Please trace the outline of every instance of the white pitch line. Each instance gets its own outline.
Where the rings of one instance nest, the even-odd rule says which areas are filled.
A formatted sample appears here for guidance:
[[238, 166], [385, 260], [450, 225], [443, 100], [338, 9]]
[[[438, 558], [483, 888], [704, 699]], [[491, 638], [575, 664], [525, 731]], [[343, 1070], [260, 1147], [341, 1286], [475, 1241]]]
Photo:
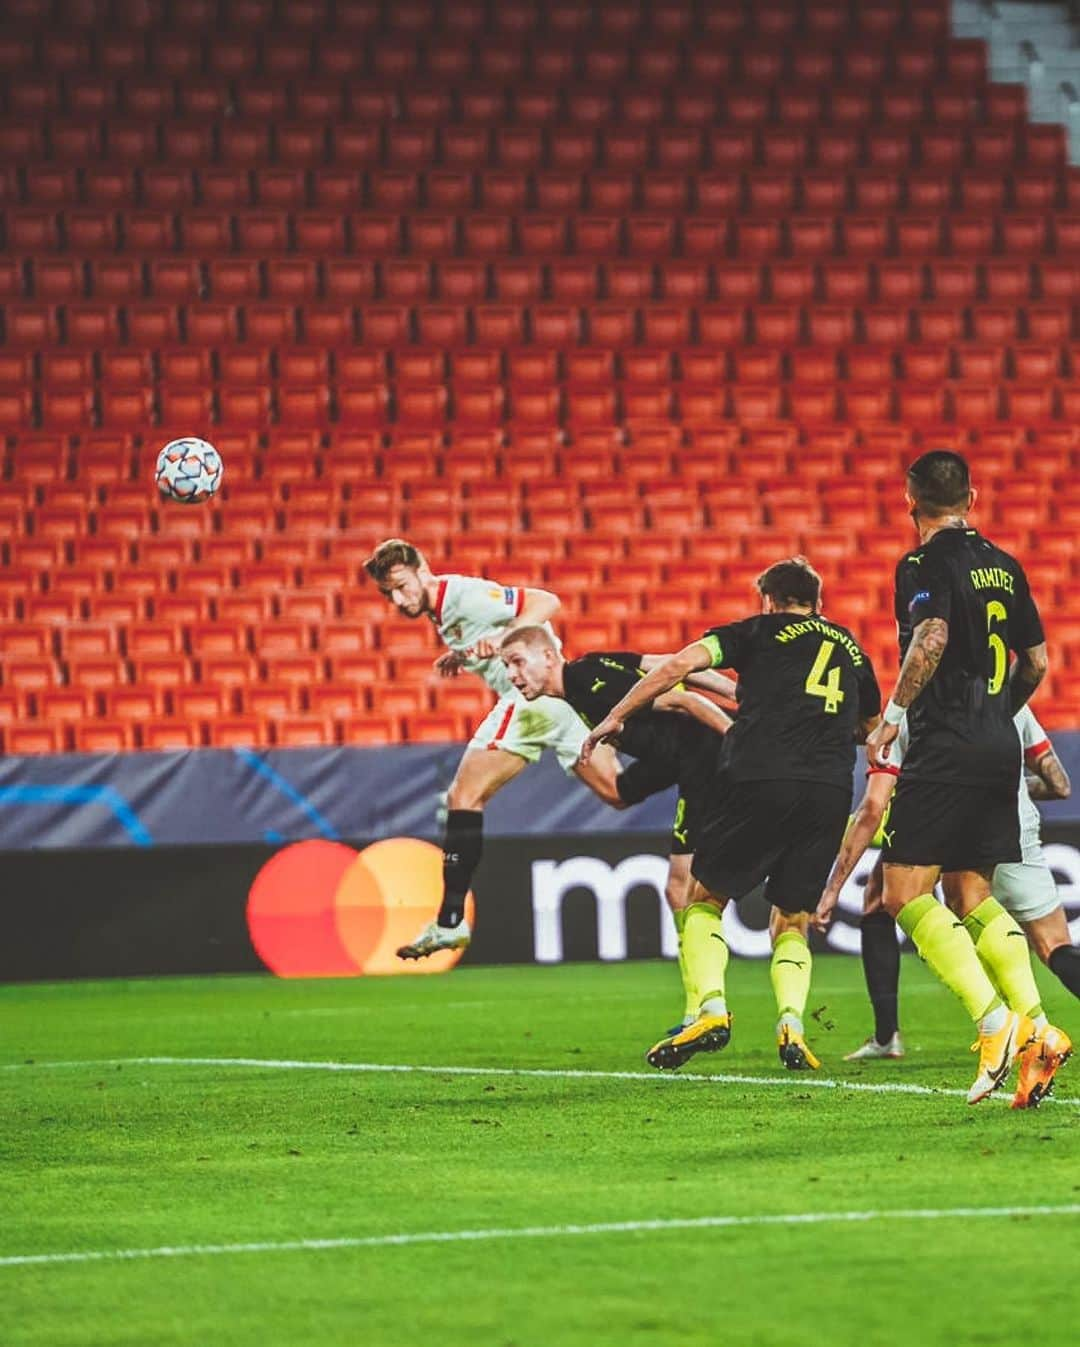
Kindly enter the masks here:
[[241, 1254], [376, 1248], [407, 1245], [571, 1237], [590, 1235], [675, 1231], [736, 1227], [791, 1226], [882, 1221], [930, 1221], [950, 1219], [1080, 1216], [1080, 1203], [1055, 1206], [968, 1207], [947, 1209], [912, 1209], [715, 1216], [529, 1227], [417, 1232], [367, 1236], [201, 1245], [189, 1245], [0, 1256], [0, 1267], [68, 1264]]
[[[62, 1069], [156, 1066], [232, 1068], [343, 1073], [383, 1073], [553, 1079], [616, 1080], [648, 1082], [673, 1082], [847, 1090], [864, 1093], [966, 1098], [966, 1090], [893, 1081], [871, 1082], [822, 1078], [801, 1073], [782, 1077], [723, 1073], [656, 1072], [652, 1073], [561, 1068], [513, 1068], [453, 1065], [423, 1065], [281, 1059], [148, 1056], [132, 1058], [67, 1061], [11, 1063], [0, 1065], [0, 1070]], [[1049, 1096], [1058, 1105], [1080, 1107], [1080, 1098]], [[991, 1097], [1004, 1101], [1009, 1095], [1000, 1093]]]

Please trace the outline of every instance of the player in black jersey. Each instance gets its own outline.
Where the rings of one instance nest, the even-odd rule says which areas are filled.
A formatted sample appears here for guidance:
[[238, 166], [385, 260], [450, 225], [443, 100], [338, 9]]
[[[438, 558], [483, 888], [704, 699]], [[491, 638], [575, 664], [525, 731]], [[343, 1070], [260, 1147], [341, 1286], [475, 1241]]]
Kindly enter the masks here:
[[[1016, 795], [1022, 754], [1013, 719], [1045, 674], [1047, 659], [1043, 628], [1021, 563], [968, 526], [965, 518], [975, 499], [966, 462], [956, 453], [934, 450], [917, 459], [907, 473], [907, 500], [921, 543], [896, 566], [895, 598], [902, 667], [882, 723], [867, 742], [872, 762], [884, 767], [906, 711], [909, 743], [895, 792], [883, 850], [885, 906], [940, 978], [957, 994], [979, 1027], [979, 1070], [967, 1100], [976, 1104], [1004, 1082], [1017, 1055], [1046, 1049], [1032, 1021], [1042, 1007], [1024, 1003], [1035, 992], [1024, 934], [990, 892], [994, 867], [1022, 859]], [[940, 875], [950, 912], [938, 905], [932, 893]], [[1010, 672], [1009, 650], [1018, 656]]]
[[713, 629], [639, 681], [591, 732], [581, 750], [584, 760], [597, 744], [621, 733], [628, 718], [699, 669], [730, 668], [739, 672], [738, 717], [725, 739], [721, 770], [698, 836], [692, 871], [696, 880], [722, 903], [741, 899], [764, 881], [773, 916], [770, 926], [773, 939], [772, 981], [780, 1012], [777, 1031], [780, 1060], [791, 1070], [821, 1065], [805, 1043], [802, 1016], [809, 990], [811, 959], [806, 937], [808, 922], [843, 836], [850, 808], [856, 742], [874, 725], [880, 709], [880, 695], [871, 662], [850, 631], [820, 614], [821, 579], [802, 557], [773, 564], [756, 581], [762, 603], [761, 615]]
[[[678, 932], [680, 966], [686, 997], [684, 1023], [671, 1030], [645, 1056], [657, 1069], [676, 1069], [697, 1052], [721, 1049], [730, 1039], [730, 1018], [720, 1001], [728, 952], [721, 930], [722, 909], [695, 886], [692, 903], [690, 867], [703, 807], [716, 777], [723, 735], [732, 722], [714, 703], [685, 688], [675, 688], [629, 720], [614, 745], [633, 761], [617, 776], [609, 804], [623, 809], [675, 784], [680, 788], [670, 847], [669, 878], [665, 894]], [[549, 632], [538, 625], [513, 630], [499, 649], [512, 685], [529, 701], [543, 696], [564, 698], [588, 726], [593, 727], [662, 657], [624, 651], [592, 652], [568, 662]], [[734, 692], [731, 681], [711, 675], [713, 691]], [[703, 1002], [711, 1004], [708, 1014], [699, 1013]]]

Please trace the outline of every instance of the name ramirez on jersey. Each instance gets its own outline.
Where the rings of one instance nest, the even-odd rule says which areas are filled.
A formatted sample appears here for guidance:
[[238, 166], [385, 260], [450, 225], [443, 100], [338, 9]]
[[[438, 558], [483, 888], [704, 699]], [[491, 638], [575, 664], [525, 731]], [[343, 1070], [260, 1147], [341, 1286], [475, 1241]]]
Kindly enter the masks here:
[[901, 657], [905, 656], [916, 626], [930, 618], [942, 618], [948, 625], [948, 640], [937, 671], [907, 712], [910, 746], [905, 759], [905, 775], [912, 778], [981, 786], [991, 778], [1018, 770], [1019, 748], [1008, 691], [1009, 653], [1040, 645], [1044, 639], [1042, 624], [1021, 563], [971, 528], [944, 528], [899, 562], [896, 573], [895, 606]]

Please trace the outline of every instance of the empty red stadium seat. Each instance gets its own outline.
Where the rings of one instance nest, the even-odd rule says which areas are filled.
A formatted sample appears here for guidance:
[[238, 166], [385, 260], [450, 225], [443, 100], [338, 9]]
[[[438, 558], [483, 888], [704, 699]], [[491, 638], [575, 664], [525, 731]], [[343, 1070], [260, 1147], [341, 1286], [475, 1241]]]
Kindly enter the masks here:
[[[884, 486], [924, 442], [967, 448], [985, 476], [1012, 481], [1024, 460], [1054, 489], [1062, 538], [1080, 514], [1062, 484], [1077, 461], [1080, 176], [1066, 168], [1063, 128], [1028, 123], [1024, 87], [988, 83], [984, 44], [950, 38], [943, 4], [813, 4], [601, 6], [338, 0], [331, 29], [321, 0], [241, 0], [242, 30], [214, 28], [215, 7], [122, 0], [107, 24], [83, 1], [12, 0], [38, 35], [0, 37], [5, 84], [0, 183], [8, 255], [1, 265], [0, 428], [9, 439], [0, 504], [0, 620], [26, 658], [72, 657], [56, 676], [107, 689], [156, 655], [154, 700], [130, 718], [104, 702], [100, 736], [87, 716], [62, 747], [104, 752], [174, 742], [164, 726], [186, 720], [180, 745], [459, 737], [472, 703], [451, 688], [416, 726], [319, 683], [418, 678], [431, 645], [388, 662], [376, 645], [385, 613], [355, 579], [371, 535], [422, 527], [438, 564], [482, 565], [495, 554], [527, 573], [568, 555], [586, 567], [620, 557], [639, 590], [667, 596], [653, 567], [682, 558], [686, 521], [729, 522], [699, 544], [723, 591], [749, 580], [769, 533], [874, 580], [895, 540], [849, 529], [885, 524]], [[223, 502], [203, 512], [158, 507], [145, 485], [155, 443], [182, 431], [214, 437], [228, 464]], [[234, 694], [268, 675], [245, 645], [192, 664], [176, 633], [203, 624], [243, 633], [250, 626], [306, 660], [253, 706]], [[1021, 484], [983, 497], [991, 523], [1027, 544], [1040, 509]], [[628, 640], [618, 602], [590, 634], [568, 574], [573, 639]], [[657, 643], [683, 640], [701, 624], [649, 613]], [[89, 705], [61, 685], [47, 704], [58, 720]], [[1066, 544], [1042, 528], [1047, 574]], [[321, 650], [357, 663], [327, 670]]]

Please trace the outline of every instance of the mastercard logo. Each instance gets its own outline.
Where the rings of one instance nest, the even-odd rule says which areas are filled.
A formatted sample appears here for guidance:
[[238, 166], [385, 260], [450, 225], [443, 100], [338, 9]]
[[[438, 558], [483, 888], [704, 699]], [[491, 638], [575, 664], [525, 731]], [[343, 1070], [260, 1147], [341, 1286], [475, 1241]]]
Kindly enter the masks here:
[[[424, 960], [406, 961], [396, 958], [396, 949], [411, 940], [436, 913], [442, 897], [442, 852], [437, 846], [416, 839], [400, 838], [378, 841], [359, 852], [345, 844], [315, 839], [293, 844], [276, 853], [258, 872], [249, 892], [246, 915], [251, 942], [263, 963], [279, 977], [336, 977], [383, 974], [428, 974], [450, 970], [459, 960], [463, 951], [443, 951]], [[474, 922], [474, 899], [467, 895], [466, 919]]]

